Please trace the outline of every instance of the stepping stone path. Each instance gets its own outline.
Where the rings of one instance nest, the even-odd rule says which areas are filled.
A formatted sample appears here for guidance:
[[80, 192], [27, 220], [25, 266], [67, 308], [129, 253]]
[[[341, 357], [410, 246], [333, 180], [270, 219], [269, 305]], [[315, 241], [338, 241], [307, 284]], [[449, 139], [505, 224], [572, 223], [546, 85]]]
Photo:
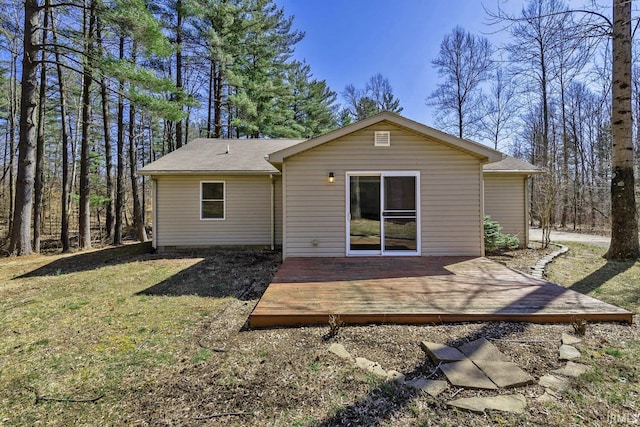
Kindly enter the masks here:
[[497, 387], [487, 376], [484, 372], [475, 365], [472, 361], [467, 359], [465, 360], [447, 363], [440, 366], [440, 370], [444, 373], [447, 378], [453, 385], [466, 388], [481, 389], [497, 389]]
[[552, 371], [552, 373], [568, 377], [576, 378], [583, 374], [592, 370], [592, 367], [589, 366], [568, 361], [565, 367]]
[[[421, 343], [421, 347], [434, 362], [440, 364], [440, 369], [452, 384], [461, 387], [479, 389], [495, 389], [499, 387], [514, 387], [532, 383], [534, 379], [515, 364], [494, 345], [484, 337], [465, 344], [457, 349], [439, 344], [428, 342]], [[453, 362], [449, 360], [459, 357], [460, 353], [464, 359]]]
[[448, 381], [437, 380], [433, 380], [427, 379], [423, 377], [418, 377], [411, 380], [406, 380], [405, 385], [418, 390], [425, 392], [433, 397], [436, 397], [449, 387]]
[[[362, 357], [354, 357], [340, 344], [334, 343], [330, 345], [329, 352], [356, 365], [362, 369], [388, 381], [400, 382], [407, 386], [426, 393], [435, 398], [449, 387], [449, 382], [455, 386], [471, 389], [495, 390], [499, 388], [517, 387], [535, 383], [533, 377], [516, 365], [490, 341], [483, 337], [474, 341], [466, 343], [456, 348], [433, 342], [421, 342], [420, 347], [444, 374], [448, 381], [434, 380], [427, 377], [416, 377], [406, 381], [404, 374], [394, 370], [386, 370], [378, 363]], [[563, 332], [561, 345], [559, 349], [559, 360], [567, 360], [567, 365], [539, 378], [538, 384], [545, 388], [545, 393], [536, 398], [540, 402], [553, 402], [559, 399], [558, 394], [570, 386], [570, 378], [576, 378], [592, 369], [590, 366], [570, 361], [581, 357], [581, 353], [573, 346], [582, 342], [581, 338]], [[446, 402], [450, 406], [482, 413], [487, 409], [519, 413], [525, 412], [526, 398], [521, 394], [513, 394], [482, 397], [463, 398]]]
[[463, 398], [447, 402], [448, 405], [477, 412], [483, 412], [487, 409], [497, 410], [515, 413], [523, 413], [526, 406], [526, 400], [524, 396], [520, 394], [514, 394], [512, 395], [502, 395], [490, 397], [481, 397]]
[[456, 348], [450, 347], [442, 344], [430, 342], [421, 342], [420, 345], [423, 350], [433, 361], [437, 363], [441, 362], [445, 363], [449, 362], [465, 360], [466, 356]]
[[581, 353], [573, 346], [565, 344], [562, 344], [559, 349], [559, 360], [564, 361], [568, 361], [576, 359], [581, 357]]
[[557, 257], [565, 253], [569, 250], [566, 246], [555, 243], [552, 245], [558, 246], [559, 249], [547, 255], [538, 261], [531, 269], [531, 276], [538, 279], [544, 279], [544, 273], [546, 266], [550, 263]]

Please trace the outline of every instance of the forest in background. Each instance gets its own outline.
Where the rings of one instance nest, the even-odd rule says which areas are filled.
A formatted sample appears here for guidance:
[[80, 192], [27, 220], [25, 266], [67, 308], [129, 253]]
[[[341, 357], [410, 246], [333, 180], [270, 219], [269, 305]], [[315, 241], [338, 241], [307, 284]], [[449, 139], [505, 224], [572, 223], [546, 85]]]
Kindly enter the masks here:
[[[401, 101], [394, 97], [390, 82], [381, 74], [374, 74], [360, 89], [350, 84], [338, 94], [312, 73], [310, 64], [292, 59], [296, 44], [304, 36], [284, 9], [271, 0], [173, 0], [148, 3], [142, 0], [82, 1], [29, 0], [23, 3], [5, 2], [0, 13], [0, 119], [2, 162], [0, 189], [0, 225], [3, 238], [11, 235], [16, 208], [20, 219], [30, 224], [29, 245], [37, 253], [44, 240], [64, 250], [74, 247], [86, 248], [97, 242], [120, 244], [126, 236], [146, 240], [149, 217], [149, 185], [135, 170], [198, 137], [227, 138], [310, 138], [381, 111], [402, 112]], [[509, 16], [496, 9], [486, 12], [496, 27], [510, 36], [505, 46], [491, 46], [486, 38], [456, 28], [442, 41], [439, 56], [432, 61], [442, 80], [424, 83], [427, 102], [437, 107], [436, 126], [453, 134], [483, 142], [544, 168], [549, 173], [536, 180], [532, 190], [532, 221], [579, 229], [607, 229], [610, 225], [612, 141], [611, 116], [612, 61], [611, 44], [611, 9], [592, 4], [590, 10], [568, 13], [567, 5], [557, 0], [529, 0], [518, 16]], [[31, 148], [34, 161], [32, 194], [20, 194], [19, 144], [30, 132], [34, 143]], [[640, 136], [640, 67], [634, 66], [632, 77], [635, 146]], [[20, 197], [30, 196], [33, 202], [26, 208]]]

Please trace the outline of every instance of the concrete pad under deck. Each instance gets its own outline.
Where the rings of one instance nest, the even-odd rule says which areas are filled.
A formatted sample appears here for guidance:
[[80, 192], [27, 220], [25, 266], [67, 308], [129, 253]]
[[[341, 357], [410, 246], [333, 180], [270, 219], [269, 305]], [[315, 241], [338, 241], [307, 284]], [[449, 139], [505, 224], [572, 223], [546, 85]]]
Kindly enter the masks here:
[[532, 278], [483, 257], [350, 257], [346, 258], [287, 258], [250, 316], [250, 327], [262, 327], [328, 324], [330, 316], [339, 316], [341, 321], [348, 324], [385, 323], [414, 324], [471, 321], [519, 321], [545, 323], [570, 323], [576, 320], [632, 322], [633, 313], [543, 280]]

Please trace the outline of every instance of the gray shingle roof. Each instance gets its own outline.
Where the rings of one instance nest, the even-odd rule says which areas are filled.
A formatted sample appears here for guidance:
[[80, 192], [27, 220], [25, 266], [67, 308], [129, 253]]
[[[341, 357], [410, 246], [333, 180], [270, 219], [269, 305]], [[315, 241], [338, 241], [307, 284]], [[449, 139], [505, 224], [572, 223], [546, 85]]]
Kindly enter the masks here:
[[153, 175], [216, 172], [216, 173], [243, 174], [278, 173], [279, 171], [265, 159], [266, 155], [300, 143], [305, 140], [265, 139], [211, 139], [199, 138], [153, 162], [140, 169], [138, 173], [142, 175]]
[[483, 167], [483, 171], [488, 172], [502, 172], [525, 173], [543, 173], [544, 171], [540, 168], [525, 161], [509, 156], [505, 155], [501, 161], [485, 164]]

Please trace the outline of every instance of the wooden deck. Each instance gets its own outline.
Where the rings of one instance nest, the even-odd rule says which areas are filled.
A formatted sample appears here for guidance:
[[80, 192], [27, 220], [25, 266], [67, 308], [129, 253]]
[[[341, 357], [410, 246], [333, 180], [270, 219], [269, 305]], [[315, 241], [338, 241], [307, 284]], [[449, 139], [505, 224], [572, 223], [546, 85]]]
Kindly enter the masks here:
[[578, 320], [632, 322], [632, 313], [596, 299], [545, 281], [526, 276], [485, 258], [469, 257], [353, 257], [349, 258], [287, 258], [250, 316], [250, 327], [262, 327], [327, 324], [330, 315], [339, 315], [342, 322], [354, 324], [377, 323], [401, 323], [410, 324], [473, 321], [512, 321], [568, 323]]

